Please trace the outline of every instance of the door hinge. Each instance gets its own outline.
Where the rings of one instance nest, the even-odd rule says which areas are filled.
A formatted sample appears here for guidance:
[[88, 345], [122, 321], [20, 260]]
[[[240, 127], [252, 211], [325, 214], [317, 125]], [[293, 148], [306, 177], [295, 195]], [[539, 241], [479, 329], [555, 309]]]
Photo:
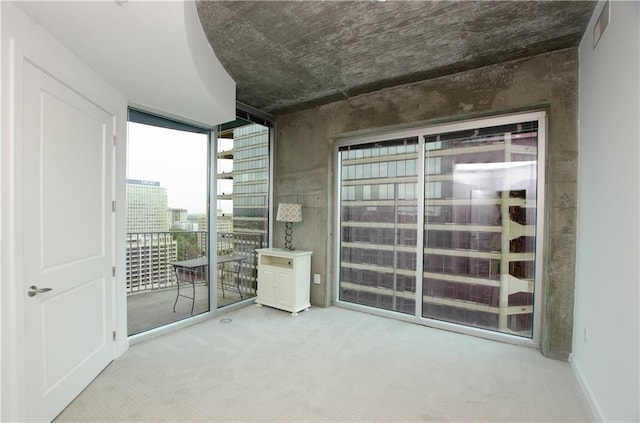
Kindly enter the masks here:
[[112, 201], [112, 212], [116, 212], [116, 201], [114, 201], [116, 200]]
[[112, 266], [112, 276], [115, 277], [116, 275], [116, 266]]
[[117, 335], [116, 337], [116, 333], [115, 329], [112, 333], [113, 342], [114, 341], [116, 341]]
[[117, 135], [114, 134], [112, 137], [112, 145], [115, 147], [117, 144]]

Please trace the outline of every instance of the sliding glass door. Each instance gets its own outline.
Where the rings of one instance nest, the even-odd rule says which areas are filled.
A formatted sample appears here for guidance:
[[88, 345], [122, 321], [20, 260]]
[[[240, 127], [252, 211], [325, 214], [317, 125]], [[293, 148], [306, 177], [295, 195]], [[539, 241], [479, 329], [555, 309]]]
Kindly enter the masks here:
[[537, 298], [541, 268], [541, 229], [537, 222], [542, 203], [540, 185], [543, 181], [544, 113], [527, 114], [438, 126], [342, 141], [337, 150], [339, 199], [338, 302], [387, 310], [415, 316], [416, 320], [426, 323], [443, 322], [528, 338], [534, 338]]
[[415, 307], [416, 279], [416, 260], [415, 247], [417, 238], [418, 158], [418, 141], [417, 137], [389, 140], [382, 143], [367, 143], [340, 148], [341, 177], [340, 242], [340, 282], [339, 299], [378, 308], [413, 314]]
[[533, 303], [535, 270], [538, 121], [529, 121], [505, 125], [450, 132], [425, 137], [425, 150], [424, 247], [422, 316], [497, 331], [531, 337], [533, 328]]

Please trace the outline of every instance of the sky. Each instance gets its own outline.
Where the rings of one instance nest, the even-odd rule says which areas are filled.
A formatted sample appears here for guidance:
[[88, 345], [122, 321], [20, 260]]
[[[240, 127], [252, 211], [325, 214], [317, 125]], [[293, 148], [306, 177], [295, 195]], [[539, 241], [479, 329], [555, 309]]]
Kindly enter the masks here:
[[129, 122], [128, 127], [127, 164], [127, 178], [160, 182], [161, 186], [167, 188], [168, 204], [169, 208], [186, 208], [189, 214], [204, 214], [206, 210], [207, 188], [207, 135], [180, 131]]

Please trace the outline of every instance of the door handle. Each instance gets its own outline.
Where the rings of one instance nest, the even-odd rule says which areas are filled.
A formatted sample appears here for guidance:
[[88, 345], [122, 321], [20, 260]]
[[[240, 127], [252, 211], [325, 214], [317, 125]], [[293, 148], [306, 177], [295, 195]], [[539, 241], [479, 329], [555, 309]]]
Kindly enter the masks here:
[[29, 297], [33, 297], [37, 295], [39, 293], [44, 293], [48, 292], [52, 290], [52, 288], [37, 288], [37, 286], [33, 285], [31, 286], [30, 286], [27, 292], [27, 293]]

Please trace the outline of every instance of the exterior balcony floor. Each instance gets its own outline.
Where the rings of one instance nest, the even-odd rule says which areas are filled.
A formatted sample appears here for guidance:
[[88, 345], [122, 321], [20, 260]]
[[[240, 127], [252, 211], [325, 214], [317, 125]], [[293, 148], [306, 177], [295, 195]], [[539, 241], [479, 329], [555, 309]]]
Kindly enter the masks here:
[[[127, 308], [128, 336], [136, 334], [191, 317], [191, 299], [180, 297], [177, 301], [175, 313], [173, 307], [176, 297], [176, 286], [167, 288], [144, 291], [127, 295]], [[194, 316], [208, 311], [208, 297], [209, 285], [199, 284], [194, 291], [196, 296], [193, 313]], [[223, 295], [222, 290], [219, 286], [216, 290], [218, 308], [241, 301], [239, 293], [226, 287]], [[185, 291], [191, 296], [191, 286], [181, 288], [181, 292]], [[256, 296], [252, 293], [243, 293], [243, 299]]]

